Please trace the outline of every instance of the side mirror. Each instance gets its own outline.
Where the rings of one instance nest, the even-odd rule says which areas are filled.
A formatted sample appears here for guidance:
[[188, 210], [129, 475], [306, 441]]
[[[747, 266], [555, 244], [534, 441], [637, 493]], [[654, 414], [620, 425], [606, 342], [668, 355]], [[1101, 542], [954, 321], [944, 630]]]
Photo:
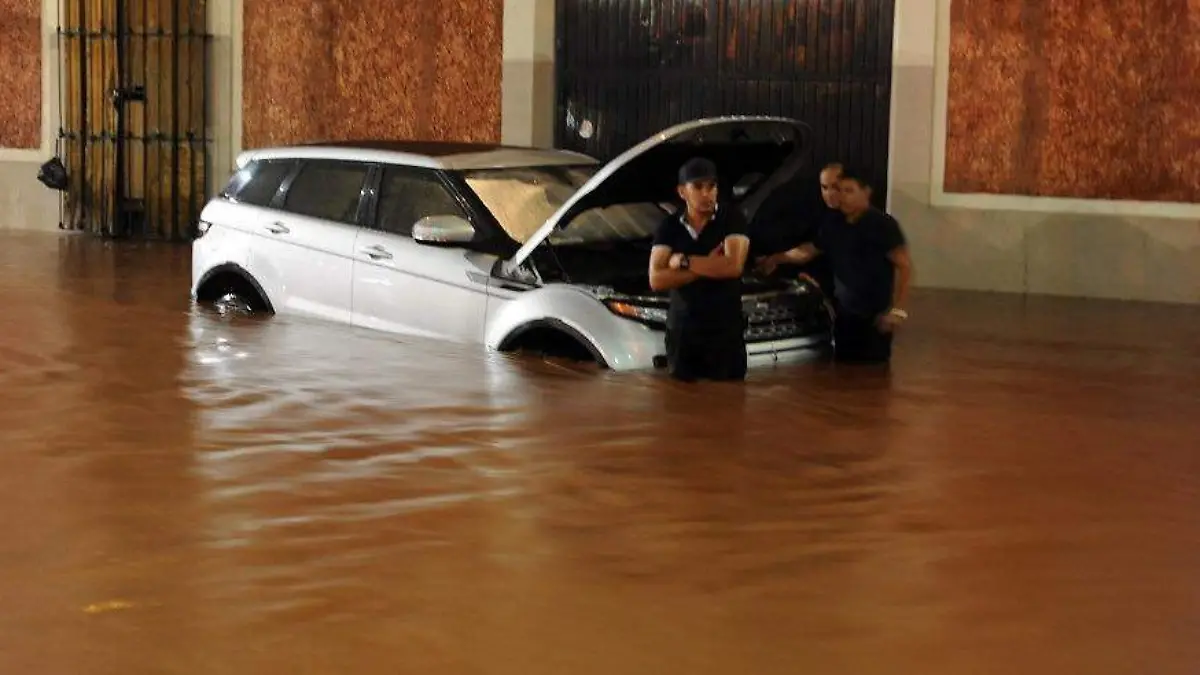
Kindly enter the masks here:
[[444, 246], [464, 245], [473, 241], [475, 237], [475, 231], [472, 225], [464, 218], [454, 215], [439, 215], [424, 217], [415, 223], [412, 230], [412, 239], [420, 244]]

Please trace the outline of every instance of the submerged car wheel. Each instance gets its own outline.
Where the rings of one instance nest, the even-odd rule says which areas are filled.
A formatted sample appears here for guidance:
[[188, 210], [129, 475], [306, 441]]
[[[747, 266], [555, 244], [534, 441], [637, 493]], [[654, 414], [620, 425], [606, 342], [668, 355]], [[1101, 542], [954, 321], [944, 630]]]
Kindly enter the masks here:
[[582, 337], [564, 326], [551, 321], [537, 322], [515, 332], [503, 341], [499, 347], [499, 351], [522, 353], [536, 355], [547, 361], [557, 361], [582, 364], [589, 363], [603, 367], [607, 367], [602, 356]]
[[213, 307], [217, 312], [223, 316], [247, 316], [253, 314], [254, 310], [250, 301], [235, 291], [228, 291], [213, 301]]
[[201, 306], [214, 310], [222, 316], [247, 316], [261, 313], [272, 314], [273, 308], [259, 286], [245, 273], [239, 269], [229, 267], [220, 268], [203, 279], [196, 291], [195, 299]]

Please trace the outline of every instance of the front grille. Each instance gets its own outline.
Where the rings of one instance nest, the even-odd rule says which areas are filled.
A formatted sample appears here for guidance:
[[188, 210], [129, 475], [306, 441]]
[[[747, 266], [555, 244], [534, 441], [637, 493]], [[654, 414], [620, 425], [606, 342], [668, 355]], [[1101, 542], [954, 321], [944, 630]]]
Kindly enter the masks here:
[[828, 315], [819, 298], [789, 293], [782, 293], [772, 296], [749, 299], [743, 302], [743, 311], [747, 324], [744, 335], [746, 342], [751, 343], [784, 340], [812, 335], [828, 329]]

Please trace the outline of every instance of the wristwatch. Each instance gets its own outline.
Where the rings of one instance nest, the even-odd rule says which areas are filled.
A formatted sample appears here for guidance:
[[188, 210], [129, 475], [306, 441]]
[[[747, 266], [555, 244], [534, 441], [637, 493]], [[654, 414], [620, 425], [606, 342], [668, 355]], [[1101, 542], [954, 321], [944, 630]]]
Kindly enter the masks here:
[[690, 256], [687, 254], [681, 254], [679, 269], [684, 270], [688, 270], [690, 267]]
[[888, 313], [902, 320], [907, 320], [909, 315], [905, 310], [898, 308], [891, 308]]

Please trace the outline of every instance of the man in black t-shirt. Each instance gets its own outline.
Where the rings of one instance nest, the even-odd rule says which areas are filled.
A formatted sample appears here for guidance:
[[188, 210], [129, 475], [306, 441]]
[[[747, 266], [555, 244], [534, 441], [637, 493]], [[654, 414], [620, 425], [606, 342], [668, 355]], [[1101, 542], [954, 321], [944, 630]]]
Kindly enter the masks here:
[[744, 336], [745, 324], [741, 302], [741, 278], [749, 247], [743, 216], [732, 206], [718, 206], [717, 169], [710, 160], [696, 158], [685, 163], [678, 173], [678, 193], [686, 205], [682, 211], [665, 219], [656, 232], [649, 262], [650, 285], [654, 290], [671, 290], [666, 335], [668, 366], [673, 378], [688, 381], [703, 378], [718, 380], [744, 380], [748, 368]]
[[835, 308], [834, 347], [835, 358], [842, 361], [861, 362], [886, 362], [890, 360], [894, 330], [909, 317], [904, 308], [912, 273], [912, 262], [907, 249], [906, 239], [897, 221], [891, 216], [873, 208], [870, 203], [871, 187], [866, 175], [844, 168], [839, 180], [841, 221], [828, 223], [820, 232], [815, 242], [802, 245], [786, 253], [787, 262], [802, 264], [823, 253], [830, 262], [834, 278], [834, 304]]

